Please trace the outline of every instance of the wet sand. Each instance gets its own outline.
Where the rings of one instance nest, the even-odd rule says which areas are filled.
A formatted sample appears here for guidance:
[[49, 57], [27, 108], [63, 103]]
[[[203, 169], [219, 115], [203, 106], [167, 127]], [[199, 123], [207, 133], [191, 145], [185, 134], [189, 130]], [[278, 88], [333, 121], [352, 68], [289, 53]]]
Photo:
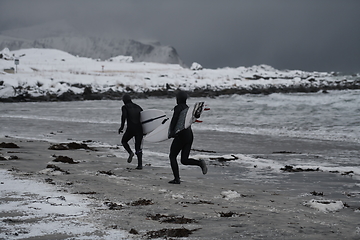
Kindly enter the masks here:
[[[15, 143], [19, 148], [0, 148], [0, 152], [2, 157], [16, 156], [18, 159], [0, 161], [0, 168], [8, 170], [18, 178], [26, 178], [49, 183], [61, 191], [88, 198], [91, 212], [83, 221], [95, 222], [101, 230], [98, 235], [105, 240], [107, 230], [124, 230], [129, 233], [128, 239], [172, 238], [189, 236], [187, 239], [360, 239], [360, 182], [347, 175], [322, 171], [308, 171], [276, 173], [268, 173], [257, 180], [236, 178], [236, 171], [251, 171], [247, 168], [231, 168], [231, 161], [223, 162], [215, 160], [207, 161], [209, 170], [208, 175], [202, 175], [200, 168], [179, 166], [182, 182], [178, 185], [167, 184], [173, 177], [170, 168], [158, 167], [151, 164], [151, 159], [144, 158], [144, 170], [135, 170], [136, 160], [130, 164], [122, 157], [118, 157], [121, 148], [97, 147], [93, 149], [53, 150], [48, 148], [55, 144], [44, 141], [32, 141], [7, 137], [0, 139], [0, 142]], [[239, 134], [234, 134], [229, 142], [241, 141], [241, 146], [235, 152], [243, 152], [247, 154], [257, 154], [261, 157], [283, 158], [291, 157], [291, 154], [279, 154], [273, 153], [283, 150], [316, 154], [330, 151], [332, 143], [322, 142], [282, 141], [265, 137], [260, 140]], [[194, 137], [199, 140], [194, 143], [194, 148], [211, 149], [220, 153], [229, 151], [221, 147], [214, 150], [218, 137], [207, 137], [205, 142], [203, 133], [199, 133]], [[325, 208], [330, 203], [322, 200], [342, 201], [344, 207], [338, 210], [325, 212], [309, 206], [312, 199], [321, 200]], [[11, 218], [6, 212], [0, 212], [0, 229], [6, 231], [6, 226]], [[79, 163], [75, 164], [52, 161], [59, 156], [66, 156]], [[72, 236], [53, 235], [47, 235], [47, 239], [65, 239]], [[356, 146], [342, 146], [336, 144], [341, 150], [354, 151]], [[60, 167], [56, 172], [54, 167], [47, 168], [48, 164]], [[1, 196], [1, 202], [12, 201]], [[13, 232], [9, 232], [7, 236], [15, 236]], [[89, 141], [88, 146], [93, 147]], [[19, 230], [18, 237], [22, 235]]]

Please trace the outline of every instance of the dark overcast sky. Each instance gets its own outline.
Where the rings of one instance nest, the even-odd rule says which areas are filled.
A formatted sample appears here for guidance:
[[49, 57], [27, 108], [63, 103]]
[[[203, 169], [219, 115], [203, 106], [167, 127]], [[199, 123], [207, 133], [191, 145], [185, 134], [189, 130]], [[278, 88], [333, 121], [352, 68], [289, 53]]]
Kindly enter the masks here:
[[0, 31], [21, 27], [25, 27], [45, 22], [65, 19], [76, 28], [87, 34], [94, 34], [118, 36], [140, 40], [158, 40], [164, 45], [170, 45], [176, 48], [182, 60], [189, 66], [192, 62], [197, 62], [207, 68], [249, 66], [263, 64], [267, 64], [279, 69], [296, 69], [312, 71], [329, 71], [360, 72], [360, 0], [199, 0], [91, 0], [0, 0]]

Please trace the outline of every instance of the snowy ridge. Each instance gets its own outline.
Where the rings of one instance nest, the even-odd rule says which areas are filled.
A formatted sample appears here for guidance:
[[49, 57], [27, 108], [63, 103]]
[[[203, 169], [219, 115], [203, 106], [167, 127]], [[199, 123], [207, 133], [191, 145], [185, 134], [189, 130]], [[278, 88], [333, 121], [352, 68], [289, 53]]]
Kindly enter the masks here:
[[[0, 98], [4, 99], [9, 98], [16, 100], [26, 100], [26, 98], [40, 98], [36, 100], [52, 100], [115, 99], [125, 92], [130, 92], [134, 94], [157, 95], [166, 95], [171, 94], [177, 89], [187, 90], [199, 96], [209, 96], [223, 94], [261, 93], [266, 94], [274, 92], [310, 92], [333, 89], [360, 89], [360, 76], [338, 76], [334, 73], [318, 72], [306, 72], [298, 70], [278, 70], [266, 65], [247, 67], [212, 69], [203, 69], [196, 64], [198, 70], [189, 69], [177, 64], [166, 64], [143, 62], [133, 62], [125, 57], [115, 56], [115, 59], [128, 59], [120, 62], [113, 59], [103, 61], [82, 57], [78, 57], [62, 51], [53, 49], [23, 49], [11, 52], [4, 48], [0, 62]], [[15, 57], [19, 59], [19, 65], [15, 66], [14, 61]]]
[[86, 37], [82, 36], [72, 36], [50, 37], [41, 38], [34, 40], [25, 39], [0, 35], [0, 49], [7, 48], [11, 50], [25, 49], [28, 48], [35, 48], [58, 49], [72, 54], [72, 55], [104, 60], [121, 55], [133, 57], [134, 61], [139, 62], [145, 61], [146, 62], [170, 63], [177, 64], [183, 64], [175, 49], [169, 46], [164, 46], [156, 44], [146, 44], [138, 41], [132, 40], [113, 38]]
[[173, 47], [167, 46], [163, 46], [158, 42], [144, 42], [107, 36], [97, 37], [84, 35], [82, 32], [75, 28], [65, 20], [46, 22], [41, 24], [28, 27], [7, 30], [0, 33], [0, 50], [6, 48], [12, 50], [16, 50], [28, 48], [37, 48], [56, 49], [64, 51], [76, 56], [86, 57], [96, 59], [106, 60], [120, 55], [132, 57], [135, 62], [155, 62], [160, 63], [183, 64], [176, 51]]

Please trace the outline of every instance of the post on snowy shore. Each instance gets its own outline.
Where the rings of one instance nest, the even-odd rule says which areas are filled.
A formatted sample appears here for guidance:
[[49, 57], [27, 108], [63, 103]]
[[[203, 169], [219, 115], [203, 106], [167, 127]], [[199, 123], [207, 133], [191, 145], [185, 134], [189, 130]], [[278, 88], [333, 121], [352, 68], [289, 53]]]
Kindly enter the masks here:
[[15, 73], [17, 73], [17, 65], [19, 65], [19, 59], [17, 58], [13, 61], [15, 62], [15, 66], [16, 68]]

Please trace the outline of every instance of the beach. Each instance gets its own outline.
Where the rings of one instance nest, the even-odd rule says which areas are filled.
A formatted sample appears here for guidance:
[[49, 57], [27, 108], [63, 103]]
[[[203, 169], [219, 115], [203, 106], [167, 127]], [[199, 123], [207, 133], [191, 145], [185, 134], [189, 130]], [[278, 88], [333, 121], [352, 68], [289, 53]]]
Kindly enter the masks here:
[[[133, 61], [130, 56], [115, 56], [110, 59], [95, 59], [54, 49], [23, 49], [11, 51], [6, 47], [0, 54], [0, 239], [106, 239], [314, 239], [360, 239], [360, 166], [359, 162], [360, 126], [359, 122], [360, 104], [360, 73], [306, 71], [299, 69], [277, 69], [267, 64], [209, 69], [195, 62], [190, 68], [177, 64]], [[208, 173], [204, 175], [199, 167], [180, 165], [181, 185], [168, 184], [173, 177], [169, 161], [170, 140], [158, 143], [144, 142], [142, 148], [144, 169], [136, 170], [136, 159], [127, 164], [128, 154], [120, 144], [122, 135], [118, 135], [124, 94], [130, 94], [133, 101], [145, 110], [155, 109], [163, 111], [166, 118], [171, 119], [176, 101], [175, 96], [179, 89], [189, 94], [188, 106], [204, 101], [207, 109], [192, 127], [194, 138], [190, 158], [204, 160], [208, 166]], [[133, 139], [128, 143], [134, 148]]]
[[[57, 204], [67, 208], [71, 207], [67, 195], [76, 197], [88, 209], [80, 214], [58, 214], [56, 227], [46, 220], [48, 216], [32, 214], [27, 217], [32, 202], [38, 199], [36, 194], [16, 193], [4, 189], [10, 181], [6, 178], [1, 180], [1, 205], [6, 204], [10, 209], [0, 209], [0, 236], [4, 239], [174, 239], [181, 237], [185, 239], [360, 239], [360, 225], [358, 220], [360, 215], [360, 182], [351, 172], [341, 171], [329, 171], [324, 168], [316, 169], [296, 168], [268, 164], [271, 159], [316, 158], [321, 162], [323, 158], [340, 157], [345, 153], [355, 160], [359, 153], [357, 144], [353, 143], [264, 136], [229, 133], [225, 135], [214, 131], [195, 131], [195, 140], [190, 157], [205, 158], [209, 169], [207, 174], [203, 175], [200, 168], [180, 165], [181, 185], [167, 184], [173, 177], [168, 160], [164, 157], [162, 166], [146, 155], [146, 148], [150, 148], [154, 151], [166, 149], [171, 142], [159, 145], [144, 144], [144, 170], [136, 170], [136, 158], [129, 164], [121, 146], [103, 146], [89, 140], [78, 142], [75, 148], [69, 148], [71, 142], [54, 142], [8, 137], [1, 137], [0, 142], [16, 144], [19, 148], [0, 147], [0, 156], [4, 157], [0, 162], [0, 167], [16, 179], [24, 179], [42, 183], [50, 187], [62, 202]], [[48, 222], [47, 230], [34, 234], [34, 226]], [[21, 202], [24, 207], [21, 212], [11, 207]], [[39, 212], [46, 210], [45, 203], [38, 205]], [[65, 146], [66, 150], [51, 150], [60, 146]], [[253, 164], [246, 158], [250, 156], [257, 161]], [[228, 154], [232, 152], [245, 154], [240, 156]], [[65, 221], [69, 227], [62, 227]]]

